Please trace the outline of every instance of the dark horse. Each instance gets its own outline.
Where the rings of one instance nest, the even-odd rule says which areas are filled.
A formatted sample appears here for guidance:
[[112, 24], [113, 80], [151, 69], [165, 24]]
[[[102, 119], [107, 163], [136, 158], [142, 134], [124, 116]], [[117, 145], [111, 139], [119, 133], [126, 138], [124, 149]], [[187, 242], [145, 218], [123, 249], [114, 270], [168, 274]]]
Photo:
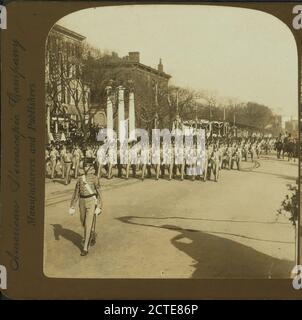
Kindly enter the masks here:
[[282, 140], [280, 139], [279, 139], [276, 141], [275, 148], [277, 152], [277, 157], [279, 160], [281, 156], [281, 152], [284, 158], [284, 144]]
[[293, 158], [295, 161], [296, 153], [296, 143], [294, 139], [289, 139], [286, 145], [286, 149], [285, 147], [288, 157], [288, 161], [289, 161]]
[[284, 159], [286, 153], [289, 161], [297, 156], [296, 153], [296, 149], [297, 149], [295, 140], [289, 135], [289, 137], [285, 137], [283, 141], [280, 139], [276, 142], [276, 147], [278, 160], [280, 157], [282, 152], [282, 158]]

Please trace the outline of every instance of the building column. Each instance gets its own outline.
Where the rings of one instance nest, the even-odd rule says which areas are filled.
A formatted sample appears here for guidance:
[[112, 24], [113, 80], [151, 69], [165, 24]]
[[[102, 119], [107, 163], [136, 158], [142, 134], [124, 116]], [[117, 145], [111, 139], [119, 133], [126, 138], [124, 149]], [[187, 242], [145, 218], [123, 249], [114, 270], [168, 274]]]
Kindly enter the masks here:
[[107, 134], [109, 140], [112, 140], [113, 136], [112, 134], [113, 128], [113, 107], [112, 102], [110, 98], [111, 88], [111, 86], [107, 86], [106, 88], [107, 98], [107, 131], [108, 129]]
[[129, 98], [129, 137], [130, 141], [132, 141], [136, 139], [135, 132], [135, 109], [134, 92], [132, 91], [130, 91]]
[[125, 114], [124, 95], [124, 90], [125, 90], [123, 86], [119, 86], [118, 89], [118, 137], [121, 144], [125, 139], [126, 137], [126, 131]]

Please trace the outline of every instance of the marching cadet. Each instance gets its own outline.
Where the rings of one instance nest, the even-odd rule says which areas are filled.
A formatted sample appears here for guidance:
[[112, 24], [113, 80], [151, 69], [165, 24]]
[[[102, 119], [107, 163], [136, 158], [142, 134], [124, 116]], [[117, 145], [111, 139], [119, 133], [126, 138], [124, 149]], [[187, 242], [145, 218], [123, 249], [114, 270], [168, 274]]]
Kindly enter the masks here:
[[203, 181], [205, 182], [207, 180], [208, 176], [208, 168], [209, 152], [208, 145], [206, 145], [205, 148], [206, 148], [205, 151], [204, 160], [203, 175]]
[[203, 180], [203, 174], [204, 164], [204, 160], [205, 154], [202, 159], [201, 155], [201, 151], [196, 145], [196, 174], [199, 179], [199, 180]]
[[257, 156], [255, 143], [253, 143], [253, 145], [252, 143], [250, 147], [251, 161], [254, 162], [254, 160], [255, 160]]
[[107, 179], [112, 179], [113, 175], [113, 166], [115, 161], [114, 160], [114, 153], [113, 155], [114, 151], [113, 152], [112, 148], [108, 148], [107, 152], [108, 166]]
[[234, 166], [234, 162], [235, 164], [236, 162], [237, 170], [240, 170], [241, 154], [241, 149], [240, 147], [236, 147], [233, 152], [232, 157], [231, 164], [231, 168], [232, 170]]
[[175, 163], [177, 158], [179, 161], [180, 159], [181, 163], [175, 164], [175, 171], [176, 175], [178, 170], [179, 172], [181, 181], [185, 180], [184, 179], [185, 162], [183, 148], [176, 148], [175, 150], [174, 148], [175, 159]]
[[92, 147], [90, 146], [88, 146], [85, 152], [85, 157], [89, 163], [93, 163], [95, 158], [94, 152]]
[[62, 175], [62, 179], [64, 179], [65, 169], [64, 162], [63, 157], [64, 159], [64, 155], [66, 152], [66, 147], [67, 146], [63, 145], [61, 150], [60, 153], [60, 162], [61, 166], [62, 170], [61, 168]]
[[219, 144], [218, 150], [219, 154], [219, 160], [220, 158], [219, 165], [219, 170], [223, 169], [222, 168], [223, 156], [225, 151], [225, 147], [224, 144]]
[[70, 205], [69, 214], [72, 215], [75, 213], [75, 207], [78, 200], [79, 200], [80, 220], [84, 230], [83, 244], [83, 248], [81, 252], [81, 256], [86, 256], [88, 253], [89, 245], [94, 245], [96, 241], [96, 234], [94, 230], [96, 222], [96, 218], [102, 211], [102, 205], [101, 192], [100, 188], [99, 179], [90, 171], [93, 170], [92, 164], [91, 164], [84, 160], [83, 169], [80, 173], [71, 201]]
[[261, 142], [257, 142], [259, 143], [256, 143], [256, 148], [255, 146], [257, 158], [259, 159], [261, 154], [261, 145], [262, 147]]
[[172, 143], [168, 154], [169, 158], [169, 166], [168, 164], [169, 172], [169, 181], [171, 181], [173, 177], [174, 168], [175, 160], [175, 146], [173, 141]]
[[220, 155], [218, 150], [216, 146], [215, 146], [214, 150], [215, 164], [215, 181], [218, 182], [220, 171], [219, 165], [220, 163]]
[[249, 148], [247, 143], [246, 141], [243, 145], [242, 150], [242, 156], [245, 160], [246, 161], [247, 161], [248, 155], [248, 150]]
[[162, 159], [161, 174], [164, 178], [166, 169], [168, 170], [169, 178], [170, 181], [172, 177], [173, 167], [172, 156], [172, 152], [171, 149], [172, 149], [171, 145], [167, 144], [162, 146]]
[[97, 176], [99, 180], [102, 176], [102, 170], [104, 165], [105, 167], [106, 163], [106, 155], [104, 150], [105, 149], [100, 146], [99, 147], [96, 154], [97, 168], [98, 166], [97, 172]]
[[124, 171], [127, 172], [127, 167], [129, 160], [129, 145], [128, 141], [125, 140], [120, 146], [117, 151], [117, 163], [118, 173], [118, 177], [123, 178]]
[[181, 180], [182, 182], [184, 179], [185, 165], [185, 159], [183, 158], [182, 162], [179, 166], [178, 168], [179, 168]]
[[166, 166], [164, 162], [165, 160], [165, 154], [163, 146], [163, 142], [161, 142], [160, 145], [160, 177], [163, 178], [164, 178], [165, 174], [165, 166]]
[[201, 157], [200, 149], [199, 151], [196, 146], [196, 176], [201, 180], [203, 180], [203, 175], [204, 171], [203, 173], [204, 165], [204, 158]]
[[240, 170], [241, 170], [242, 153], [242, 148], [240, 144], [237, 149], [237, 158], [238, 156], [237, 163], [237, 169]]
[[153, 156], [152, 161], [154, 160], [155, 163], [153, 164], [155, 172], [156, 180], [159, 180], [160, 173], [161, 161], [162, 161], [161, 156], [161, 148], [159, 147], [160, 148], [151, 149], [152, 154]]
[[232, 166], [233, 155], [235, 154], [236, 148], [236, 143], [233, 143], [230, 148], [229, 151], [229, 169], [230, 169], [234, 168]]
[[122, 171], [121, 156], [121, 150], [119, 147], [117, 150], [117, 161], [116, 165], [117, 171], [117, 177], [120, 178], [122, 177]]
[[209, 180], [210, 180], [211, 176], [211, 169], [212, 171], [211, 164], [211, 160], [210, 162], [212, 151], [213, 153], [213, 147], [210, 143], [209, 145], [206, 145], [205, 162], [204, 179], [204, 181]]
[[81, 159], [83, 158], [83, 154], [81, 150], [77, 144], [73, 153], [73, 163], [74, 173], [74, 177], [77, 179], [80, 166]]
[[147, 170], [148, 176], [149, 178], [151, 175], [151, 158], [150, 160], [151, 154], [151, 149], [148, 145], [143, 147], [141, 151], [141, 157], [142, 169], [142, 173], [141, 177], [142, 181], [144, 181], [145, 175]]
[[129, 174], [130, 168], [131, 156], [130, 152], [132, 143], [131, 141], [128, 141], [127, 148], [128, 146], [128, 150], [126, 162], [126, 177], [125, 177], [127, 181], [129, 178]]
[[228, 169], [229, 171], [231, 167], [231, 149], [228, 145], [224, 150], [224, 152], [222, 158], [222, 168], [226, 168], [227, 165]]
[[191, 146], [193, 147], [189, 149], [189, 155], [188, 155], [190, 160], [189, 161], [188, 169], [191, 176], [191, 180], [194, 181], [195, 181], [196, 175], [196, 162], [195, 160], [196, 150], [195, 146]]
[[267, 140], [265, 140], [263, 144], [263, 148], [265, 155], [268, 155], [269, 151], [269, 144]]
[[219, 155], [217, 151], [216, 146], [215, 147], [214, 145], [213, 150], [210, 155], [209, 162], [210, 168], [214, 175], [215, 182], [218, 182], [219, 174]]
[[64, 154], [62, 158], [62, 165], [64, 166], [65, 178], [65, 185], [67, 185], [69, 184], [71, 179], [70, 178], [70, 172], [72, 164], [72, 160], [73, 156], [71, 152], [70, 148], [67, 148], [67, 149]]
[[56, 166], [57, 162], [57, 161], [59, 154], [55, 146], [53, 145], [49, 155], [51, 168], [51, 179], [54, 179]]
[[131, 143], [130, 141], [130, 146], [128, 156], [128, 161], [126, 169], [126, 179], [130, 178], [129, 177], [130, 168], [131, 166], [133, 176], [135, 179], [136, 175], [136, 171], [137, 157], [138, 159], [137, 153], [137, 149], [133, 140]]

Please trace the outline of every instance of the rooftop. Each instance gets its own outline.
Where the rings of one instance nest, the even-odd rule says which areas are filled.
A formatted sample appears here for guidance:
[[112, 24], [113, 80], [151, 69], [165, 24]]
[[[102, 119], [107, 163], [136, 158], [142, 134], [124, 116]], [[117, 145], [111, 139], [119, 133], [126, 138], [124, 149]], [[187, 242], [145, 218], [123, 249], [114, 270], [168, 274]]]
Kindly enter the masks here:
[[157, 75], [166, 79], [170, 79], [172, 76], [168, 74], [163, 71], [163, 66], [160, 58], [160, 63], [158, 67], [158, 69], [148, 66], [140, 62], [139, 53], [140, 52], [129, 52], [128, 56], [122, 58], [117, 55], [117, 54], [113, 52], [111, 56], [107, 56], [102, 59], [104, 59], [105, 65], [110, 66], [117, 66], [117, 65], [129, 67], [136, 67], [138, 68]]
[[57, 24], [55, 24], [52, 29], [54, 31], [56, 31], [60, 33], [70, 37], [74, 39], [80, 41], [82, 41], [87, 38], [86, 37], [75, 32], [69, 29]]

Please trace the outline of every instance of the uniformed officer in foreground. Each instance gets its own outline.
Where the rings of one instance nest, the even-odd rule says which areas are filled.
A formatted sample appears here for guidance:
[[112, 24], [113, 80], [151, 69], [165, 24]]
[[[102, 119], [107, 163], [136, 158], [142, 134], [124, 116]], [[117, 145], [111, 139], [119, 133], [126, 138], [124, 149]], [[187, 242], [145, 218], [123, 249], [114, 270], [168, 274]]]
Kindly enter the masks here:
[[102, 203], [100, 186], [98, 177], [93, 173], [93, 164], [86, 161], [85, 159], [83, 166], [83, 170], [80, 170], [80, 175], [77, 182], [71, 201], [69, 212], [72, 216], [75, 212], [75, 207], [78, 200], [79, 200], [80, 218], [81, 223], [84, 229], [84, 236], [83, 240], [84, 244], [82, 249], [81, 256], [86, 256], [88, 253], [89, 245], [94, 245], [96, 240], [96, 234], [93, 229], [95, 228], [96, 218], [102, 211]]

